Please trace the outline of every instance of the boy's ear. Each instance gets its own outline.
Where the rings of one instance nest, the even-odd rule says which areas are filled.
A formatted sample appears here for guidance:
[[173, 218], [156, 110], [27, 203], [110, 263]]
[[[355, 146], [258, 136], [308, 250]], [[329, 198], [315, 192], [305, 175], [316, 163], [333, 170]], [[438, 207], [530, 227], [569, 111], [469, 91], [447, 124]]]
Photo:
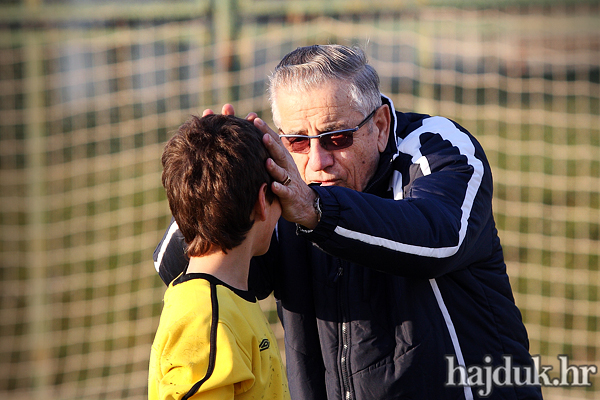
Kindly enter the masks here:
[[259, 190], [257, 199], [254, 207], [255, 219], [262, 221], [266, 220], [267, 216], [268, 201], [266, 197], [267, 189], [267, 183], [263, 183]]

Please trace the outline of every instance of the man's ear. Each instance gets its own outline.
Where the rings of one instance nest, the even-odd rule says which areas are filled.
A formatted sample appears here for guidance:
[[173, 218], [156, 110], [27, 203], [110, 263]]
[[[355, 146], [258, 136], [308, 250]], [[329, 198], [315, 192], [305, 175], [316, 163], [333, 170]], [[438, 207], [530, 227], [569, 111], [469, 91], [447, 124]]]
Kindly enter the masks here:
[[266, 220], [267, 216], [267, 211], [269, 203], [266, 197], [267, 189], [267, 183], [263, 183], [259, 189], [258, 196], [256, 202], [254, 206], [254, 218], [258, 220], [262, 221]]
[[379, 152], [382, 153], [386, 149], [390, 132], [390, 128], [391, 118], [390, 109], [388, 105], [384, 103], [377, 111], [373, 117], [375, 124], [376, 124], [378, 137], [377, 138], [377, 143]]

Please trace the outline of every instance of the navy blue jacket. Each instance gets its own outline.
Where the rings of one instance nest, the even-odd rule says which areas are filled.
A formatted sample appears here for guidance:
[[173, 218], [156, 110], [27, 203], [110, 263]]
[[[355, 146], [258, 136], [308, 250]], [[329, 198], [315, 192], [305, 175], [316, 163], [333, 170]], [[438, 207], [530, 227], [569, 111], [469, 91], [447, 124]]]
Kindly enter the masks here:
[[[505, 355], [511, 355], [512, 366], [532, 366], [526, 331], [514, 301], [492, 212], [492, 179], [490, 167], [481, 146], [466, 130], [448, 119], [412, 113], [394, 112], [387, 150], [381, 156], [377, 171], [363, 193], [340, 187], [314, 187], [321, 199], [323, 217], [312, 232], [281, 219], [268, 254], [253, 259], [249, 286], [263, 298], [275, 291], [285, 335], [286, 362], [290, 389], [293, 399], [463, 399], [480, 398], [477, 386], [446, 386], [449, 376], [447, 356], [453, 356], [455, 364], [466, 365], [503, 365]], [[183, 238], [173, 223], [154, 253], [156, 268], [167, 284], [186, 267]], [[493, 387], [491, 399], [541, 399], [540, 386], [513, 386]], [[394, 109], [390, 100], [384, 97], [384, 102]]]

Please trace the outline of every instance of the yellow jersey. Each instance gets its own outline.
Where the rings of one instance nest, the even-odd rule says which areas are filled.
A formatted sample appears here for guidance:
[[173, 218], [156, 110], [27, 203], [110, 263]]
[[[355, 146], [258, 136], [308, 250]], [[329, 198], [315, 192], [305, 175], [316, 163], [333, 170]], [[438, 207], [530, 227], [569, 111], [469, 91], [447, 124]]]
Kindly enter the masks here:
[[170, 284], [165, 293], [163, 309], [151, 351], [148, 396], [150, 400], [165, 399], [290, 399], [285, 371], [274, 334], [254, 295], [250, 292], [234, 288], [207, 274], [192, 273], [181, 275]]

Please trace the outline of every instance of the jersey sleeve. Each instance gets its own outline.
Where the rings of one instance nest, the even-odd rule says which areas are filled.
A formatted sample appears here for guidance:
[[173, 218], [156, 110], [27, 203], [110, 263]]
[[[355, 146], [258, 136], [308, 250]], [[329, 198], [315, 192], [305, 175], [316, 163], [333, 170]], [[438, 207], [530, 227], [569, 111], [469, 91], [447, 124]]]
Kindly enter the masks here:
[[252, 372], [251, 355], [244, 352], [238, 345], [234, 334], [227, 325], [219, 324], [216, 339], [216, 356], [214, 365], [209, 369], [209, 336], [197, 335], [205, 328], [202, 323], [198, 324], [192, 322], [184, 324], [178, 329], [172, 329], [162, 348], [154, 348], [152, 350], [160, 353], [159, 371], [151, 371], [149, 387], [149, 400], [162, 399], [181, 399], [198, 381], [205, 380], [191, 399], [219, 400], [233, 399], [235, 395], [245, 392], [252, 387], [255, 378]]

